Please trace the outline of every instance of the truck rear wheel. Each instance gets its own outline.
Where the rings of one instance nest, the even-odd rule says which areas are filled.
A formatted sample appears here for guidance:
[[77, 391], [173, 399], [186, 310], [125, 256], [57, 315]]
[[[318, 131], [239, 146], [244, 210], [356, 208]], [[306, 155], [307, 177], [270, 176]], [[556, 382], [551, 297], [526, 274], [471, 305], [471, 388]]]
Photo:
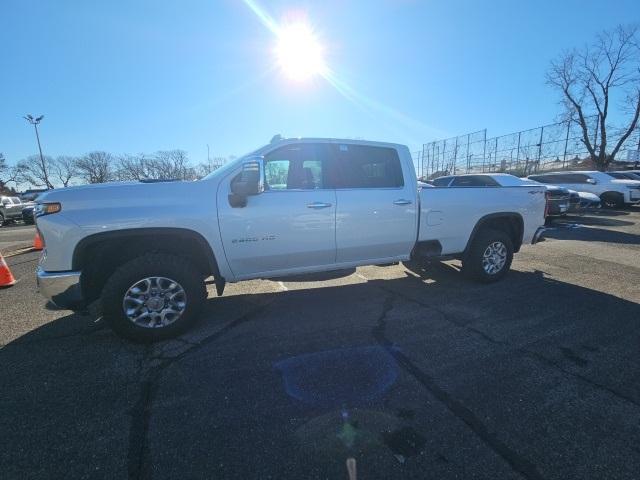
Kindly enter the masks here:
[[490, 283], [500, 280], [509, 270], [512, 262], [514, 249], [513, 244], [509, 236], [504, 232], [498, 230], [488, 229], [483, 229], [476, 235], [470, 248], [463, 260], [463, 272], [470, 278], [485, 283]]
[[146, 343], [174, 337], [184, 332], [194, 323], [207, 295], [205, 286], [196, 266], [186, 259], [173, 255], [153, 253], [136, 258], [120, 266], [106, 282], [101, 298], [104, 319], [117, 334], [133, 341]]

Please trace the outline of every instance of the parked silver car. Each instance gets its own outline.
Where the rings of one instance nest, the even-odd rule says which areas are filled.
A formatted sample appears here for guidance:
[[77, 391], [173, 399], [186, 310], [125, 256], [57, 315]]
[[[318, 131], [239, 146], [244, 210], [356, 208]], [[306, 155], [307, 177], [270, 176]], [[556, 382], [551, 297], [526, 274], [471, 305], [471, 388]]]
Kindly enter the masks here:
[[0, 227], [4, 224], [9, 221], [20, 220], [22, 219], [22, 210], [24, 207], [19, 197], [0, 196]]

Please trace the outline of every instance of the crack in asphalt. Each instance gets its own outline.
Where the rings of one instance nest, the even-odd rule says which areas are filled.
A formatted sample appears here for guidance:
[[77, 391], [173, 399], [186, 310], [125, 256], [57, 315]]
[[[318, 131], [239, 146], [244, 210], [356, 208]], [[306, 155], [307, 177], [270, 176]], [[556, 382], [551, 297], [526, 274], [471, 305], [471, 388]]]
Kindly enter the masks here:
[[[595, 388], [600, 389], [621, 399], [630, 403], [636, 407], [640, 407], [640, 403], [636, 399], [617, 391], [586, 376], [565, 368], [558, 362], [539, 353], [529, 349], [515, 346], [505, 341], [500, 341], [473, 327], [466, 327], [471, 331], [478, 334], [483, 338], [492, 343], [513, 349], [513, 351], [527, 356], [556, 369], [565, 374], [573, 377], [586, 383]], [[583, 366], [586, 364], [577, 364]], [[580, 359], [584, 362], [585, 360]]]
[[621, 399], [628, 402], [636, 407], [640, 407], [640, 403], [633, 398], [615, 390], [607, 386], [578, 373], [566, 369], [553, 360], [539, 353], [525, 349], [518, 349], [523, 353], [527, 354], [543, 363], [555, 368], [564, 373], [583, 381], [593, 387], [600, 389]]
[[398, 293], [384, 289], [389, 293], [384, 301], [382, 311], [375, 325], [372, 329], [372, 334], [376, 341], [392, 355], [401, 367], [418, 381], [432, 395], [438, 400], [457, 418], [466, 424], [480, 439], [515, 471], [528, 479], [535, 480], [543, 480], [542, 476], [538, 471], [536, 466], [531, 462], [512, 449], [490, 432], [486, 425], [469, 409], [443, 389], [426, 373], [413, 363], [410, 358], [397, 349], [393, 348], [393, 343], [386, 337], [387, 315], [393, 308], [394, 299]]
[[[140, 362], [140, 370], [142, 376], [140, 394], [131, 411], [131, 419], [129, 431], [129, 444], [127, 457], [128, 479], [133, 480], [148, 480], [152, 478], [150, 452], [148, 442], [148, 436], [153, 403], [158, 386], [158, 381], [166, 368], [215, 341], [236, 327], [250, 320], [273, 303], [275, 299], [254, 308], [198, 342], [191, 342], [179, 339], [184, 344], [190, 347], [173, 357], [152, 356], [153, 348], [152, 344], [146, 348]], [[149, 363], [159, 360], [159, 364], [149, 367]]]
[[636, 407], [640, 407], [640, 403], [635, 399], [612, 388], [591, 379], [579, 373], [567, 369], [557, 362], [537, 352], [521, 347], [516, 346], [508, 342], [496, 339], [482, 331], [474, 327], [459, 321], [452, 315], [430, 304], [429, 305], [407, 295], [382, 286], [377, 287], [384, 291], [389, 292], [424, 308], [431, 309], [439, 314], [447, 321], [455, 325], [475, 334], [484, 340], [493, 344], [503, 346], [511, 349], [515, 352], [520, 353], [556, 369], [565, 374], [571, 376], [588, 384], [593, 387], [600, 389], [620, 399], [630, 403]]

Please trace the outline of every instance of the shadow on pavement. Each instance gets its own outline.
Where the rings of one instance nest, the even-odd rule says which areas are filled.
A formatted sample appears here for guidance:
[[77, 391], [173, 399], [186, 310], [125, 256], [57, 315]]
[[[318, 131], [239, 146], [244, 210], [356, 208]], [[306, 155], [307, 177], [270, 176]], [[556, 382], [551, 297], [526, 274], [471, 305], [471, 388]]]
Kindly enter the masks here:
[[574, 240], [592, 242], [603, 242], [619, 244], [640, 245], [640, 235], [631, 233], [616, 231], [600, 228], [583, 226], [579, 223], [573, 224], [557, 225], [557, 228], [549, 228], [544, 233], [544, 237], [561, 240]]
[[[567, 370], [592, 366], [598, 379], [612, 394], [640, 403], [637, 366], [629, 363], [632, 352], [616, 352], [606, 365], [594, 368], [600, 347], [637, 334], [639, 305], [611, 295], [548, 278], [541, 272], [511, 272], [504, 282], [491, 285], [470, 284], [450, 265], [433, 264], [414, 272], [405, 269], [405, 277], [325, 288], [211, 298], [198, 326], [180, 339], [149, 347], [129, 344], [83, 316], [69, 315], [28, 333], [0, 350], [2, 395], [0, 401], [0, 464], [5, 478], [150, 478], [254, 478], [258, 471], [261, 478], [345, 478], [344, 463], [347, 454], [357, 458], [362, 478], [422, 478], [426, 470], [434, 478], [473, 477], [474, 461], [443, 462], [437, 446], [444, 442], [461, 451], [495, 450], [485, 455], [519, 471], [530, 463], [549, 472], [571, 460], [589, 466], [589, 458], [562, 454], [568, 447], [562, 439], [575, 437], [570, 428], [584, 428], [584, 423], [549, 429], [545, 437], [533, 437], [525, 450], [509, 440], [514, 432], [526, 433], [529, 423], [502, 425], [495, 435], [475, 409], [489, 409], [498, 418], [506, 408], [523, 409], [523, 404], [485, 404], [484, 392], [499, 390], [502, 377], [507, 389], [513, 389], [512, 377], [523, 373], [509, 370], [509, 363], [490, 366], [480, 361], [473, 385], [456, 378], [474, 373], [474, 360], [460, 345], [480, 343], [500, 359], [512, 341], [517, 344], [523, 332], [530, 332], [541, 362]], [[376, 416], [359, 451], [346, 442], [331, 443], [331, 454], [321, 451], [326, 442], [306, 438], [303, 449], [298, 449], [296, 434], [326, 431], [310, 422], [329, 413], [320, 407], [310, 407], [288, 395], [276, 365], [294, 370], [296, 382], [306, 382], [305, 365], [287, 359], [313, 354], [314, 394], [322, 396], [323, 356], [316, 353], [366, 346], [397, 348], [403, 357], [392, 354], [386, 367], [380, 369], [390, 390], [379, 398], [368, 390], [367, 406], [394, 418], [394, 434], [382, 414]], [[449, 416], [431, 422], [451, 421], [453, 430], [465, 429], [466, 433], [446, 437], [447, 428], [414, 423], [412, 414], [398, 419], [395, 409], [397, 401], [409, 403], [409, 398], [419, 398], [418, 405], [439, 404]], [[408, 347], [416, 343], [430, 345], [435, 337], [443, 351], [432, 351], [426, 359], [415, 358]], [[339, 380], [330, 376], [332, 388], [341, 389], [340, 382], [361, 386], [358, 368], [347, 370]], [[596, 467], [613, 474], [635, 465], [620, 465], [618, 451]], [[413, 382], [414, 390], [402, 393], [392, 386], [394, 368]], [[396, 445], [405, 440], [419, 450], [410, 462], [398, 461], [398, 452], [413, 450]], [[348, 390], [341, 398], [343, 409], [358, 401], [357, 391]], [[608, 444], [617, 434], [615, 428], [604, 438], [591, 439], [606, 453]], [[531, 407], [526, 416], [545, 421], [550, 412]], [[581, 416], [580, 408], [567, 402], [553, 408]], [[359, 425], [354, 423], [334, 435], [357, 436]], [[437, 387], [438, 369], [448, 367], [446, 385]], [[468, 435], [479, 440], [482, 448], [469, 447]], [[530, 392], [531, 398], [545, 398], [546, 390]], [[543, 455], [550, 444], [559, 453], [555, 456]], [[521, 378], [532, 389], [537, 383], [533, 379]], [[628, 435], [629, 426], [618, 434]]]
[[601, 217], [609, 217], [626, 216], [635, 211], [640, 211], [631, 207], [629, 207], [625, 209], [608, 209], [604, 208], [596, 209], [589, 209], [585, 212], [589, 215]]
[[625, 226], [634, 225], [635, 222], [599, 216], [586, 215], [582, 216], [569, 215], [565, 217], [552, 218], [549, 224], [550, 226], [571, 224], [573, 223], [585, 225], [604, 226]]
[[303, 274], [293, 276], [285, 277], [271, 278], [275, 281], [300, 282], [313, 282], [331, 280], [347, 277], [355, 272], [356, 268], [351, 268], [347, 269], [335, 270], [332, 271], [315, 273]]

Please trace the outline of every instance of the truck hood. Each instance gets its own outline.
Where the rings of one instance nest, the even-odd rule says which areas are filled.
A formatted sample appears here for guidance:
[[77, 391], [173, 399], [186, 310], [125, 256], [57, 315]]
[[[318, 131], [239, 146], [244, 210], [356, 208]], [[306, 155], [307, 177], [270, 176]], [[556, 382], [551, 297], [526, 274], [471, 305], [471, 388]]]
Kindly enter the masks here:
[[215, 188], [202, 181], [174, 181], [153, 183], [135, 182], [126, 182], [110, 183], [80, 186], [52, 190], [41, 195], [38, 199], [38, 203], [53, 202], [58, 202], [62, 204], [62, 213], [68, 213], [78, 210], [113, 208], [124, 207], [129, 208], [175, 206], [180, 204], [187, 205], [192, 205], [195, 198], [204, 198], [199, 194], [203, 188], [213, 191], [211, 195], [211, 202], [215, 202]]
[[116, 182], [75, 186], [53, 189], [43, 193], [38, 196], [38, 203], [60, 201], [69, 198], [73, 196], [82, 195], [88, 192], [104, 189], [109, 189], [113, 191], [116, 189], [132, 185], [135, 185], [139, 182]]

